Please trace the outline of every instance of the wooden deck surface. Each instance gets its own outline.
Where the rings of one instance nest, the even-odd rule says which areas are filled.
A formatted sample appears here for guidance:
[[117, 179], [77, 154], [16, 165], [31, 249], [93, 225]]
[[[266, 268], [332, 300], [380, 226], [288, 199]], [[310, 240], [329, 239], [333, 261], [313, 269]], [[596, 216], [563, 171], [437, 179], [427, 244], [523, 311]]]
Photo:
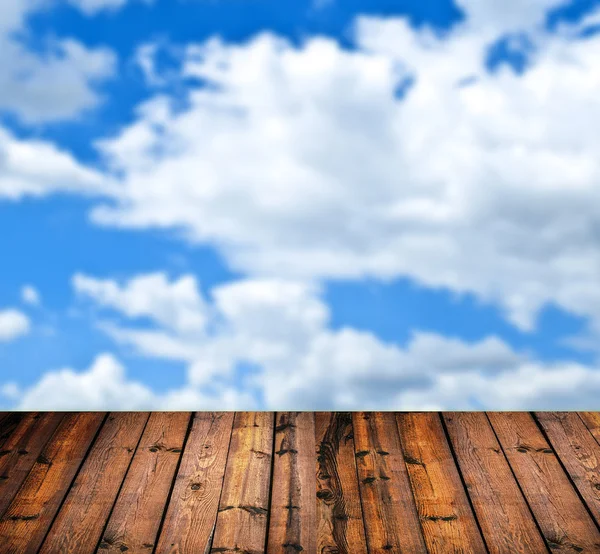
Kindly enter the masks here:
[[104, 553], [191, 553], [262, 553], [383, 554], [396, 553], [475, 554], [600, 553], [600, 414], [569, 412], [357, 413], [187, 412], [116, 413], [0, 413], [0, 554]]

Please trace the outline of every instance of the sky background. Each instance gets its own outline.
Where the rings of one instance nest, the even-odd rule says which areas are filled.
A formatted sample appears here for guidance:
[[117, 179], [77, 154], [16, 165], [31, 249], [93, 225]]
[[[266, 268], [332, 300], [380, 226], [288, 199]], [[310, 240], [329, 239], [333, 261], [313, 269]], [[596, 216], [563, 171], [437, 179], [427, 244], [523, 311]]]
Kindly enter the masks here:
[[600, 392], [600, 64], [600, 2], [589, 0], [457, 0], [453, 1], [315, 0], [12, 0], [0, 3], [0, 409], [597, 409]]

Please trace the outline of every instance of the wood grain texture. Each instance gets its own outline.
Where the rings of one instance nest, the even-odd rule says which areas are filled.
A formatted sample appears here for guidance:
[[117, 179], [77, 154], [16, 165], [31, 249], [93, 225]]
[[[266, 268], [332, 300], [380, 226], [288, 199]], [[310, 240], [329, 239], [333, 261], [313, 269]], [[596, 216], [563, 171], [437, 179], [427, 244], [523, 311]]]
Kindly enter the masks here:
[[448, 413], [443, 415], [465, 484], [489, 550], [491, 554], [546, 554], [548, 550], [516, 481], [485, 413], [472, 412]]
[[200, 412], [194, 415], [191, 430], [182, 457], [156, 551], [157, 554], [203, 554], [208, 551], [216, 520], [234, 417], [234, 413]]
[[125, 551], [129, 554], [149, 554], [153, 550], [175, 473], [183, 450], [184, 442], [191, 416], [189, 412], [157, 412], [151, 414], [145, 429], [107, 526], [102, 537], [98, 550], [99, 554], [120, 554]]
[[75, 413], [65, 415], [56, 431], [37, 459], [34, 465], [17, 494], [0, 520], [0, 553], [5, 554], [27, 554], [37, 552], [51, 523], [73, 480], [93, 440], [105, 417], [104, 413]]
[[579, 415], [583, 421], [598, 443], [600, 445], [600, 412], [579, 412]]
[[18, 412], [4, 412], [4, 417], [0, 421], [0, 450], [2, 449], [5, 441], [10, 437], [24, 417], [26, 416], [26, 413]]
[[273, 448], [274, 414], [263, 412], [237, 412], [235, 417], [218, 515], [211, 552], [235, 553], [240, 551], [249, 554], [263, 553], [266, 547], [267, 517], [269, 510], [269, 496]]
[[299, 552], [316, 552], [316, 477], [314, 468], [315, 452], [315, 418], [313, 413], [286, 412], [277, 414], [275, 432], [275, 455], [273, 469], [273, 479], [268, 547], [267, 554], [295, 554]]
[[489, 413], [488, 415], [515, 475], [543, 534], [550, 548], [553, 553], [573, 553], [577, 552], [592, 553], [600, 552], [600, 535], [592, 519], [573, 488], [554, 453], [530, 414], [526, 413]]
[[317, 552], [321, 554], [335, 553], [340, 554], [365, 554], [367, 550], [356, 467], [351, 413], [320, 412], [315, 414], [317, 488]]
[[25, 479], [42, 450], [57, 428], [64, 415], [63, 413], [27, 413], [4, 443], [0, 455], [0, 516], [3, 514]]
[[82, 554], [95, 552], [103, 530], [138, 443], [149, 414], [136, 412], [128, 413], [113, 413], [109, 415], [84, 463], [61, 508], [40, 551], [43, 554], [65, 553]]
[[431, 554], [459, 553], [464, 554], [482, 554], [487, 551], [477, 525], [447, 441], [439, 414], [435, 413], [403, 413], [396, 416], [406, 465], [413, 490], [426, 544]]
[[543, 428], [554, 449], [595, 519], [600, 524], [600, 447], [578, 414], [573, 412], [539, 412], [535, 415]]
[[353, 414], [354, 439], [359, 485], [369, 553], [385, 554], [390, 553], [405, 553], [414, 554], [427, 553], [401, 447], [394, 413], [363, 412]]

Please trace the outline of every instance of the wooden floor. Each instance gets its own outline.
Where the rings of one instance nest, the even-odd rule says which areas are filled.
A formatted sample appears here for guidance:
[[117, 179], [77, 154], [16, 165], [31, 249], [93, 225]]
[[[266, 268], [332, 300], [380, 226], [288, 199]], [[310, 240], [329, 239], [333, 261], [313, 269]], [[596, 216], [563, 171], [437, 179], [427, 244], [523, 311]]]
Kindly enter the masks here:
[[330, 554], [397, 553], [600, 553], [600, 413], [591, 413], [319, 413], [252, 413], [240, 412], [114, 413], [0, 413], [0, 553], [191, 553], [325, 553]]

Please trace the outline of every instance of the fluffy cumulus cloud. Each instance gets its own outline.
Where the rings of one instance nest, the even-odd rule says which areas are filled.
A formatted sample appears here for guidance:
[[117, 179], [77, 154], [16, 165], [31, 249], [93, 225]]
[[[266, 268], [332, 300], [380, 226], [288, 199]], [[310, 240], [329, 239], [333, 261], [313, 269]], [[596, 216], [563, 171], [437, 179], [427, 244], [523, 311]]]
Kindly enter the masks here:
[[[42, 51], [31, 51], [20, 38], [26, 31], [26, 17], [36, 11], [49, 8], [52, 2], [41, 0], [0, 1], [0, 115], [5, 113], [14, 114], [27, 124], [35, 124], [76, 117], [84, 111], [96, 106], [101, 100], [93, 84], [112, 75], [115, 67], [115, 55], [106, 48], [89, 49], [78, 41], [67, 38], [50, 38], [43, 43]], [[81, 165], [73, 156], [47, 141], [18, 139], [7, 129], [0, 125], [0, 199], [19, 199], [25, 196], [40, 196], [58, 192], [84, 193], [107, 191], [107, 177]]]
[[95, 170], [82, 166], [72, 155], [49, 142], [40, 140], [20, 140], [0, 126], [0, 200], [18, 200], [26, 196], [40, 197], [59, 192], [91, 195], [108, 193], [110, 187], [109, 181]]
[[53, 3], [42, 0], [20, 0], [0, 3], [0, 110], [14, 113], [27, 123], [37, 123], [73, 117], [97, 105], [100, 98], [92, 85], [114, 74], [115, 67], [115, 54], [107, 48], [88, 48], [78, 41], [68, 38], [48, 38], [45, 42], [43, 52], [33, 52], [18, 35], [24, 30], [27, 17], [33, 12], [49, 8]]
[[[79, 275], [73, 281], [75, 288], [101, 310], [100, 327], [118, 343], [132, 347], [138, 355], [182, 362], [188, 367], [188, 384], [178, 390], [155, 393], [125, 379], [123, 367], [110, 357], [101, 357], [100, 368], [109, 367], [110, 375], [91, 369], [81, 373], [66, 370], [49, 374], [25, 396], [32, 407], [43, 396], [47, 386], [82, 388], [82, 395], [69, 395], [79, 407], [89, 388], [97, 395], [94, 406], [122, 402], [123, 406], [147, 404], [175, 409], [224, 405], [237, 408], [302, 409], [350, 409], [357, 408], [390, 409], [557, 408], [591, 407], [600, 390], [600, 369], [570, 362], [546, 364], [519, 352], [494, 336], [474, 343], [417, 331], [404, 346], [383, 342], [371, 333], [348, 328], [331, 329], [328, 311], [316, 286], [292, 280], [246, 279], [216, 286], [210, 293], [211, 302], [202, 296], [195, 278], [189, 275], [170, 280], [162, 274], [140, 275], [124, 283]], [[180, 326], [172, 314], [183, 313], [192, 320], [191, 309], [204, 325]], [[136, 320], [143, 313], [152, 324]], [[65, 394], [54, 395], [58, 407]], [[115, 324], [117, 314], [126, 318]], [[165, 305], [171, 315], [165, 318]], [[117, 390], [130, 391], [119, 396]], [[154, 287], [143, 287], [150, 281]]]
[[[222, 398], [236, 407], [256, 405], [272, 408], [527, 408], [591, 407], [600, 390], [599, 368], [573, 363], [542, 363], [492, 336], [474, 344], [417, 330], [405, 345], [386, 344], [371, 333], [330, 326], [328, 309], [320, 297], [319, 283], [328, 278], [408, 277], [426, 286], [470, 293], [502, 307], [509, 319], [522, 329], [533, 330], [539, 310], [549, 302], [590, 320], [591, 333], [600, 333], [600, 157], [600, 137], [593, 124], [600, 119], [600, 34], [581, 39], [572, 25], [550, 35], [540, 25], [555, 0], [510, 1], [510, 10], [491, 1], [459, 0], [466, 19], [443, 38], [425, 27], [415, 30], [403, 19], [357, 18], [354, 30], [356, 50], [343, 49], [334, 39], [312, 37], [299, 47], [267, 32], [235, 46], [216, 39], [186, 47], [181, 78], [201, 80], [182, 105], [163, 92], [138, 107], [135, 120], [97, 145], [109, 168], [105, 175], [81, 166], [72, 157], [45, 143], [21, 143], [6, 133], [0, 137], [0, 196], [13, 198], [62, 190], [100, 194], [109, 200], [96, 205], [91, 217], [98, 224], [126, 227], [178, 229], [188, 240], [215, 245], [231, 266], [249, 277], [217, 287], [204, 299], [193, 275], [171, 280], [164, 274], [142, 275], [123, 283], [78, 274], [73, 281], [78, 294], [121, 317], [103, 319], [100, 327], [116, 341], [134, 348], [139, 354], [178, 361], [188, 366], [188, 387], [158, 395], [128, 380], [116, 359], [102, 357], [86, 371], [52, 371], [24, 397], [46, 385], [85, 388], [104, 371], [142, 403], [192, 406]], [[484, 65], [489, 46], [500, 38], [525, 31], [532, 46], [527, 71], [518, 75], [505, 64], [490, 73]], [[102, 75], [108, 66], [105, 54], [62, 42], [56, 59], [85, 60], [81, 83]], [[39, 108], [24, 91], [23, 106], [0, 100], [25, 118], [38, 119], [62, 113], [60, 103]], [[49, 171], [19, 162], [43, 151]], [[121, 402], [112, 388], [98, 402]], [[142, 53], [147, 68], [153, 69], [151, 47]], [[21, 15], [4, 7], [14, 29]], [[0, 79], [11, 79], [9, 70], [0, 69]], [[71, 101], [74, 113], [86, 103]], [[38, 77], [32, 61], [31, 84]]]
[[[598, 102], [600, 35], [583, 40], [529, 29], [534, 46], [529, 70], [521, 76], [504, 66], [491, 74], [483, 67], [487, 49], [499, 31], [483, 32], [483, 21], [497, 22], [492, 3], [463, 2], [471, 18], [441, 39], [427, 29], [414, 30], [402, 19], [358, 18], [355, 28], [357, 51], [344, 50], [332, 39], [312, 38], [299, 48], [266, 33], [243, 45], [228, 45], [216, 39], [188, 48], [183, 73], [209, 84], [191, 91], [184, 110], [162, 94], [139, 107], [137, 120], [112, 139], [98, 143], [112, 169], [121, 176], [119, 191], [111, 205], [98, 206], [92, 217], [105, 225], [178, 228], [192, 240], [216, 244], [234, 267], [252, 275], [307, 279], [407, 276], [427, 286], [470, 292], [502, 306], [510, 320], [523, 329], [533, 329], [539, 308], [550, 301], [571, 312], [600, 321], [600, 256], [598, 248], [600, 165], [597, 155], [600, 143], [592, 122], [600, 118]], [[531, 18], [518, 19], [536, 28], [550, 2], [530, 2]], [[502, 32], [517, 31], [514, 21], [502, 22]]]
[[14, 309], [6, 309], [4, 310], [0, 310], [0, 343], [12, 341], [29, 333], [31, 324], [29, 318], [23, 313]]

